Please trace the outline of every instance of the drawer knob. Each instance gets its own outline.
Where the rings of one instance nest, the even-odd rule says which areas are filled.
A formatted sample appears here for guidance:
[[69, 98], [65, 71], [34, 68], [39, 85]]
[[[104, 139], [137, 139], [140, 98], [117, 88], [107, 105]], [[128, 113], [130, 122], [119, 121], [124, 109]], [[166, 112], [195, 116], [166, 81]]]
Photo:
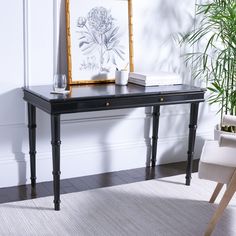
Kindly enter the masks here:
[[164, 98], [161, 97], [160, 100], [162, 103], [164, 100]]
[[107, 107], [110, 106], [110, 102], [106, 102], [106, 104], [105, 104]]

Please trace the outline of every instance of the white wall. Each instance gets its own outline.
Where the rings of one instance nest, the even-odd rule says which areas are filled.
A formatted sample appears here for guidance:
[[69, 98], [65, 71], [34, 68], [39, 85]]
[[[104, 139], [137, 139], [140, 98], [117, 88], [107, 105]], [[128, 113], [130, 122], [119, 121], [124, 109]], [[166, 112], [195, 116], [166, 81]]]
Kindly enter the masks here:
[[[22, 99], [21, 87], [25, 84], [33, 85], [40, 84], [51, 84], [54, 71], [66, 71], [66, 66], [63, 60], [58, 60], [57, 44], [58, 40], [55, 36], [59, 32], [55, 26], [56, 17], [60, 11], [60, 2], [49, 0], [40, 0], [28, 1], [11, 0], [0, 2], [0, 28], [2, 33], [0, 39], [0, 63], [1, 67], [0, 106], [0, 171], [1, 175], [0, 182], [0, 187], [29, 183], [29, 164], [26, 107]], [[62, 178], [67, 178], [117, 170], [141, 167], [145, 166], [146, 161], [150, 154], [150, 137], [149, 130], [151, 123], [151, 108], [140, 108], [98, 112], [82, 113], [62, 116], [62, 151], [61, 160]], [[184, 82], [192, 83], [190, 79], [190, 74], [180, 58], [181, 50], [176, 42], [171, 39], [176, 32], [188, 30], [191, 26], [194, 14], [194, 0], [133, 0], [135, 69], [148, 71], [167, 70], [182, 73]], [[177, 162], [186, 159], [189, 113], [189, 105], [162, 107], [161, 112], [157, 163]], [[52, 179], [51, 172], [52, 168], [51, 157], [49, 115], [37, 110], [37, 182], [44, 181]], [[214, 112], [206, 104], [200, 106], [199, 123], [196, 146], [196, 159], [199, 155], [204, 138], [211, 137], [213, 124], [217, 122]], [[28, 2], [28, 25], [24, 28], [23, 11], [25, 2]], [[65, 58], [65, 51], [62, 26], [60, 32], [61, 46], [60, 50], [62, 59]], [[64, 23], [62, 16], [60, 22]], [[23, 39], [28, 33], [28, 38]]]

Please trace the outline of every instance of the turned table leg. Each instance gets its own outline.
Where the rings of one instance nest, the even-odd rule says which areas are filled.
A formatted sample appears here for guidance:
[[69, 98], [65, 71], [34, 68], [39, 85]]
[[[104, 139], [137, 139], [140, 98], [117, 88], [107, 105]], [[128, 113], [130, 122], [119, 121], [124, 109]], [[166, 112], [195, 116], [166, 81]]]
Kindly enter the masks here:
[[60, 210], [60, 173], [61, 175], [60, 168], [60, 147], [61, 143], [60, 138], [60, 115], [51, 115], [51, 130], [52, 142], [51, 140], [52, 147], [52, 151], [53, 169], [53, 173], [52, 171], [53, 176], [54, 194], [54, 206], [55, 210]]
[[153, 105], [153, 125], [152, 142], [152, 153], [151, 166], [154, 167], [155, 167], [156, 163], [157, 145], [158, 137], [159, 121], [160, 111], [160, 107], [159, 105], [155, 105], [154, 107]]
[[28, 122], [29, 140], [29, 146], [30, 162], [31, 178], [30, 176], [31, 182], [31, 186], [34, 188], [36, 185], [36, 146], [36, 108], [32, 104], [28, 103]]
[[191, 180], [192, 168], [193, 159], [195, 143], [196, 134], [197, 124], [198, 113], [199, 103], [193, 103], [191, 104], [190, 113], [190, 118], [189, 131], [188, 146], [188, 150], [187, 154], [188, 156], [187, 160], [186, 177], [186, 185], [190, 185]]

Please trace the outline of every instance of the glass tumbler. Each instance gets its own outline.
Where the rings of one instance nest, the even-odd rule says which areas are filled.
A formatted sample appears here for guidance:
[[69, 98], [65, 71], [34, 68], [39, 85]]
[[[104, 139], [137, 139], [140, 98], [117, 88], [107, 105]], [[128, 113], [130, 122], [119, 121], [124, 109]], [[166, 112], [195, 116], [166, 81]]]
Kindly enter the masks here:
[[64, 74], [55, 74], [53, 80], [53, 87], [55, 92], [61, 92], [65, 91], [67, 84], [66, 75]]

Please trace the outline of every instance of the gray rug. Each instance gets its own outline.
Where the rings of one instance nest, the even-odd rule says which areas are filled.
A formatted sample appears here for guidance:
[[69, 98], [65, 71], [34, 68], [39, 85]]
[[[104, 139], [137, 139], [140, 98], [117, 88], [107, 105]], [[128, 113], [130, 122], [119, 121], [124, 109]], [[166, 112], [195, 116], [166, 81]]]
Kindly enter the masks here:
[[[90, 235], [103, 236], [130, 235], [186, 236], [198, 236], [202, 235], [211, 216], [216, 208], [216, 205], [207, 203], [216, 183], [203, 180], [199, 180], [195, 173], [190, 188], [183, 184], [185, 179], [183, 175], [165, 178], [157, 180], [152, 180], [118, 186], [61, 195], [61, 211], [57, 212], [53, 210], [52, 197], [38, 198], [38, 199], [2, 204], [0, 206], [0, 235], [64, 235]], [[213, 235], [225, 236], [228, 235], [236, 235], [236, 201], [233, 200], [221, 219], [216, 228]]]

